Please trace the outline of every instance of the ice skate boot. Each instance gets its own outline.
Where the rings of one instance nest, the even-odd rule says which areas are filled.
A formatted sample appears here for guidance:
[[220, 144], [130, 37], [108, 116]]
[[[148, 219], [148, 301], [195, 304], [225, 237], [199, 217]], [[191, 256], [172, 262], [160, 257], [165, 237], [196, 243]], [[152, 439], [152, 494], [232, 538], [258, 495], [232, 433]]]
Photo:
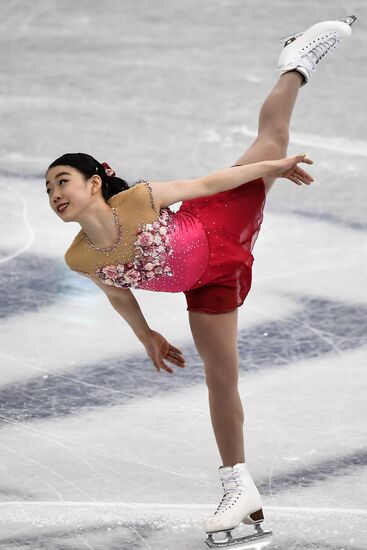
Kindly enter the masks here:
[[338, 48], [341, 44], [342, 40], [350, 36], [352, 31], [351, 26], [357, 18], [353, 15], [333, 21], [325, 21], [315, 24], [304, 31], [282, 38], [280, 42], [284, 42], [284, 46], [280, 54], [278, 62], [278, 67], [281, 71], [281, 75], [289, 71], [296, 70], [305, 77], [301, 85], [302, 87], [309, 81], [312, 74], [318, 70], [316, 66], [326, 54]]
[[[238, 463], [233, 466], [219, 467], [219, 474], [224, 490], [224, 495], [214, 514], [207, 519], [206, 524], [206, 530], [207, 536], [205, 540], [206, 544], [211, 548], [235, 548], [251, 541], [255, 541], [266, 536], [272, 535], [272, 531], [261, 529], [260, 524], [264, 519], [260, 494], [248, 470], [246, 463]], [[235, 529], [241, 522], [255, 526], [255, 532], [246, 536], [236, 537], [232, 537], [231, 530]], [[214, 539], [213, 534], [225, 532], [227, 536], [223, 539]]]

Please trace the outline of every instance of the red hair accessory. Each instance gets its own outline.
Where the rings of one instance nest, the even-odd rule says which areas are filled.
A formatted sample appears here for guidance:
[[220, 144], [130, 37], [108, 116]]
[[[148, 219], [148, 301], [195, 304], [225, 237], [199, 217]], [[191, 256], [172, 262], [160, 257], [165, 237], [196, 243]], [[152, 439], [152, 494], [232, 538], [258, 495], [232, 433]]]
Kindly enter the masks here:
[[109, 166], [107, 162], [103, 162], [102, 165], [105, 170], [106, 174], [109, 176], [116, 176], [116, 174], [114, 170]]

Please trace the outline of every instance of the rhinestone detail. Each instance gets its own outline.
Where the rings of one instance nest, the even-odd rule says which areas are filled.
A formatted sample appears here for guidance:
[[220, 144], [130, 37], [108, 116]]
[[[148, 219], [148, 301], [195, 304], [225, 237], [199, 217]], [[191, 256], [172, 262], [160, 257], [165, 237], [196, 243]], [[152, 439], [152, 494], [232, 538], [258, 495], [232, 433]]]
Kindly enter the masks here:
[[116, 210], [114, 206], [111, 209], [113, 214], [115, 223], [117, 230], [117, 236], [115, 242], [110, 247], [106, 247], [104, 248], [98, 247], [91, 242], [85, 232], [83, 232], [84, 234], [84, 238], [89, 246], [95, 250], [99, 253], [107, 254], [110, 252], [117, 250], [118, 247], [121, 241], [122, 233], [122, 229], [120, 224], [119, 221], [118, 215]]
[[108, 265], [99, 267], [95, 273], [105, 284], [114, 286], [139, 288], [140, 283], [165, 275], [169, 277], [173, 276], [170, 265], [167, 261], [167, 257], [173, 255], [173, 249], [171, 248], [170, 235], [173, 230], [173, 222], [171, 218], [169, 209], [161, 209], [160, 217], [153, 223], [144, 224], [138, 231], [134, 246], [135, 252], [133, 261], [128, 262]]
[[149, 191], [151, 205], [153, 210], [159, 214], [159, 212], [156, 208], [154, 204], [154, 203], [151, 186], [149, 182], [146, 180], [140, 180], [140, 182], [145, 184], [147, 187]]

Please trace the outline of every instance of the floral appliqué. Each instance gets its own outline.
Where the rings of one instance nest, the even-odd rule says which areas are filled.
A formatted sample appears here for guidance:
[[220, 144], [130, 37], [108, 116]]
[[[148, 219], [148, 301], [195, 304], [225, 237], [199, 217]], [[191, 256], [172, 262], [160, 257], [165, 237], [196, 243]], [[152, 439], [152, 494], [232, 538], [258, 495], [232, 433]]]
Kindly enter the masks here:
[[134, 243], [134, 260], [125, 264], [109, 265], [100, 268], [95, 272], [98, 276], [105, 284], [123, 287], [133, 287], [138, 288], [141, 283], [152, 279], [164, 274], [169, 276], [173, 276], [170, 266], [166, 263], [165, 258], [173, 253], [170, 243], [170, 233], [169, 229], [170, 219], [170, 214], [168, 209], [161, 209], [159, 217], [156, 221], [152, 223], [144, 224], [137, 232], [138, 236]]

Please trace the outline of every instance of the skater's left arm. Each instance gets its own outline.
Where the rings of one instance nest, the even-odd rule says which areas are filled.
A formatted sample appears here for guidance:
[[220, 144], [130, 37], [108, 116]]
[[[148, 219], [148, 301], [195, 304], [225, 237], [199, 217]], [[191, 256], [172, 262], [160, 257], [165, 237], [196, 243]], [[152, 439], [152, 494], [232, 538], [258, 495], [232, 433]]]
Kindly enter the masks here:
[[313, 177], [297, 165], [301, 162], [311, 164], [314, 162], [304, 155], [297, 155], [297, 156], [278, 160], [262, 161], [223, 169], [195, 179], [163, 182], [150, 182], [154, 201], [157, 209], [169, 206], [178, 202], [212, 195], [216, 193], [233, 189], [239, 186], [256, 179], [268, 177], [275, 178], [283, 177], [289, 179], [300, 186], [303, 183], [308, 184], [313, 181]]
[[302, 183], [309, 184], [313, 181], [313, 177], [297, 165], [301, 162], [313, 164], [312, 160], [308, 158], [304, 154], [293, 157], [276, 160], [264, 161], [228, 168], [218, 171], [212, 173], [198, 180], [202, 181], [209, 191], [209, 195], [228, 190], [233, 189], [255, 179], [268, 177], [275, 178], [283, 177], [289, 179], [300, 186]]

